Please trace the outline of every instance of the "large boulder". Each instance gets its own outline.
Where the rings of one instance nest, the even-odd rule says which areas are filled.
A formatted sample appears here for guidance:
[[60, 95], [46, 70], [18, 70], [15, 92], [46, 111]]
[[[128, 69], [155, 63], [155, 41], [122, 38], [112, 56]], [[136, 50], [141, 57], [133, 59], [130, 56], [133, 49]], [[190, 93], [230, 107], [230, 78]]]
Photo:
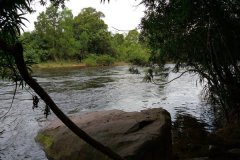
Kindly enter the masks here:
[[[130, 160], [167, 160], [171, 159], [171, 147], [172, 143], [171, 138], [171, 118], [169, 113], [163, 109], [159, 108], [157, 109], [150, 109], [139, 112], [126, 112], [118, 110], [102, 111], [91, 112], [80, 116], [75, 116], [71, 118], [76, 124], [94, 138], [112, 149], [123, 157]], [[108, 159], [107, 157], [97, 151], [75, 135], [64, 125], [58, 120], [53, 120], [46, 128], [39, 132], [36, 140], [42, 144], [45, 152], [49, 159], [60, 160], [103, 160]]]

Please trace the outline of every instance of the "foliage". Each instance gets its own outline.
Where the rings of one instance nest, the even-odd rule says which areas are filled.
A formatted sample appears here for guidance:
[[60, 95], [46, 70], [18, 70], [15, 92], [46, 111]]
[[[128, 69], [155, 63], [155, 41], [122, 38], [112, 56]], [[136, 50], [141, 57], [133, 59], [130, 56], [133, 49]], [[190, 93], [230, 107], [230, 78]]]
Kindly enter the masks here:
[[102, 19], [106, 16], [101, 12], [100, 12], [93, 8], [89, 7], [88, 8], [84, 8], [74, 19], [74, 33], [75, 37], [78, 41], [79, 47], [79, 55], [82, 59], [83, 58], [89, 53], [102, 54], [108, 53], [109, 54], [114, 54], [113, 48], [112, 47], [110, 43], [111, 35], [107, 30], [108, 27]]
[[83, 62], [88, 66], [109, 66], [114, 64], [115, 60], [114, 58], [109, 55], [106, 55], [106, 54], [98, 56], [94, 54], [90, 54]]
[[97, 61], [96, 63], [97, 56], [93, 54], [89, 54], [91, 55], [87, 55], [89, 56], [82, 61], [87, 65], [85, 66], [97, 66]]
[[[104, 14], [91, 7], [85, 8], [74, 18], [70, 9], [65, 8], [61, 10], [53, 5], [52, 5], [47, 8], [45, 12], [40, 13], [35, 24], [35, 30], [31, 32], [26, 32], [21, 35], [21, 40], [24, 45], [25, 51], [25, 58], [28, 58], [38, 63], [41, 63], [49, 61], [54, 61], [58, 62], [63, 60], [82, 61], [90, 66], [103, 65], [111, 65], [115, 60], [128, 62], [139, 65], [146, 65], [150, 56], [147, 47], [139, 41], [139, 32], [136, 30], [129, 31], [125, 37], [123, 34], [112, 34], [108, 31], [108, 27], [102, 19]], [[95, 57], [99, 55], [99, 58]]]
[[98, 65], [103, 66], [108, 66], [113, 64], [115, 60], [114, 58], [109, 55], [101, 55], [100, 57], [99, 55], [96, 61]]
[[38, 20], [39, 21], [35, 22], [36, 34], [39, 39], [38, 40], [39, 48], [41, 48], [42, 52], [40, 53], [44, 53], [46, 54], [42, 54], [39, 58], [41, 61], [50, 60], [65, 59], [73, 57], [76, 52], [76, 42], [73, 36], [73, 16], [71, 11], [65, 8], [62, 12], [58, 11], [58, 8], [52, 5], [52, 6], [48, 7], [46, 11], [47, 12], [43, 12], [38, 16]]
[[135, 48], [130, 48], [129, 53], [128, 61], [135, 65], [143, 65], [141, 66], [147, 65], [149, 61], [149, 58], [150, 54], [149, 56], [148, 51], [144, 50], [145, 49], [141, 47], [137, 47], [134, 49]]
[[[24, 25], [24, 21], [26, 21], [28, 20], [22, 16], [27, 13], [31, 13], [34, 11], [31, 7], [31, 3], [35, 1], [33, 0], [15, 0], [9, 1], [5, 0], [1, 0], [0, 3], [0, 23], [1, 21], [0, 28], [0, 38], [3, 39], [8, 40], [8, 42], [12, 41], [12, 42], [16, 40], [16, 36], [17, 38], [20, 34], [20, 30], [22, 29], [22, 25]], [[60, 5], [64, 6], [64, 0], [50, 0], [50, 1], [54, 6], [58, 6]], [[43, 0], [38, 1], [43, 5], [47, 3], [45, 2], [47, 1]]]
[[16, 41], [16, 37], [20, 34], [21, 26], [21, 25], [25, 24], [22, 22], [27, 19], [23, 18], [24, 12], [31, 12], [32, 10], [30, 7], [30, 3], [31, 1], [20, 0], [12, 1], [8, 1], [4, 0], [6, 1], [0, 1], [0, 53], [0, 59], [1, 57], [0, 64], [0, 73], [2, 78], [5, 79], [5, 78], [10, 79], [14, 81], [19, 79], [20, 76], [17, 72], [16, 66], [15, 66], [13, 58], [9, 53], [10, 52], [4, 51], [8, 48], [4, 45], [7, 44], [14, 44]]
[[185, 67], [190, 71], [198, 73], [201, 77], [201, 81], [206, 81], [206, 94], [210, 99], [213, 102], [221, 106], [228, 120], [231, 118], [235, 119], [239, 112], [240, 108], [240, 100], [237, 95], [240, 95], [240, 66], [239, 62], [240, 58], [240, 44], [240, 1], [236, 0], [227, 1], [221, 0], [204, 1], [196, 0], [173, 0], [169, 1], [161, 0], [155, 0], [151, 1], [147, 0], [143, 0], [143, 2], [147, 8], [144, 18], [142, 20], [143, 37], [149, 44], [153, 52], [153, 60], [160, 62], [165, 62], [171, 60], [176, 62], [175, 70], [177, 71], [180, 67]]
[[139, 32], [136, 30], [132, 30], [128, 32], [128, 33], [125, 38], [123, 35], [118, 34], [114, 35], [113, 40], [116, 47], [118, 59], [122, 60], [120, 61], [125, 61], [130, 62], [136, 65], [145, 65], [148, 63], [150, 55], [148, 50], [146, 46], [142, 44], [141, 43], [139, 40]]

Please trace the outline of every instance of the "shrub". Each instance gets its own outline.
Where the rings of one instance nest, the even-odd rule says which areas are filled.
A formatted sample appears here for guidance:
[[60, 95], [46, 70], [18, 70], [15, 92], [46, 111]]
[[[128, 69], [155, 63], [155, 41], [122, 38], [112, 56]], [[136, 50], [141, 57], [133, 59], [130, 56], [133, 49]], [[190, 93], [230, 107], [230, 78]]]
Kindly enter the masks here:
[[109, 55], [100, 55], [102, 56], [98, 56], [96, 60], [97, 64], [103, 66], [109, 66], [114, 64], [115, 60], [114, 58]]
[[115, 60], [114, 58], [109, 55], [100, 55], [98, 56], [94, 54], [89, 54], [87, 58], [82, 61], [87, 65], [85, 66], [109, 66], [113, 64], [114, 64]]
[[140, 52], [135, 52], [129, 56], [128, 61], [132, 63], [134, 65], [138, 65], [143, 66], [148, 64], [150, 55], [148, 53], [142, 52], [138, 51]]
[[88, 55], [86, 59], [82, 60], [84, 61], [82, 62], [86, 64], [86, 66], [96, 66], [97, 65], [96, 58], [97, 60], [97, 56], [93, 54], [89, 54], [91, 55]]

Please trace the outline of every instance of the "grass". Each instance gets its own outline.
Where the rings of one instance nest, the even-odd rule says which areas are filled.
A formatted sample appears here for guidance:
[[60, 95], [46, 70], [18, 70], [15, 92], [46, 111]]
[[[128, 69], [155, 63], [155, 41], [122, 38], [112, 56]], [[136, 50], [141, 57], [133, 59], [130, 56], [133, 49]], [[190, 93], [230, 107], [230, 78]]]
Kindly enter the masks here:
[[106, 66], [123, 66], [129, 64], [129, 63], [121, 61], [116, 61], [113, 59], [108, 57], [104, 57], [104, 56], [102, 57], [97, 57], [99, 58], [94, 57], [94, 58], [92, 57], [84, 59], [83, 62], [69, 61], [53, 61], [43, 62], [33, 65], [33, 69], [39, 69], [56, 68], [63, 68], [80, 67], [89, 67]]
[[79, 63], [74, 61], [49, 61], [47, 62], [42, 62], [38, 64], [33, 65], [33, 68], [55, 68], [70, 67], [84, 67], [87, 65], [83, 63]]

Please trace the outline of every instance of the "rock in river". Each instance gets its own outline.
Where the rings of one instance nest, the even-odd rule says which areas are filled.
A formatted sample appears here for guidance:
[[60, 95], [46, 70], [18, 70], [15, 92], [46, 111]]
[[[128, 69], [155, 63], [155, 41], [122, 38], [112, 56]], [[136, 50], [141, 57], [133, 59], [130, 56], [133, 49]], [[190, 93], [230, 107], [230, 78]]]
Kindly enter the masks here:
[[[126, 112], [118, 110], [102, 111], [97, 111], [84, 114], [85, 115], [75, 116], [71, 118], [75, 123], [94, 138], [112, 149], [123, 157], [130, 160], [166, 160], [171, 159], [171, 118], [169, 113], [163, 109], [159, 108], [157, 109], [150, 109], [139, 112]], [[103, 160], [108, 159], [107, 157], [97, 151], [75, 135], [58, 120], [53, 120], [46, 128], [39, 132], [36, 140], [42, 144], [48, 158], [56, 160]]]

